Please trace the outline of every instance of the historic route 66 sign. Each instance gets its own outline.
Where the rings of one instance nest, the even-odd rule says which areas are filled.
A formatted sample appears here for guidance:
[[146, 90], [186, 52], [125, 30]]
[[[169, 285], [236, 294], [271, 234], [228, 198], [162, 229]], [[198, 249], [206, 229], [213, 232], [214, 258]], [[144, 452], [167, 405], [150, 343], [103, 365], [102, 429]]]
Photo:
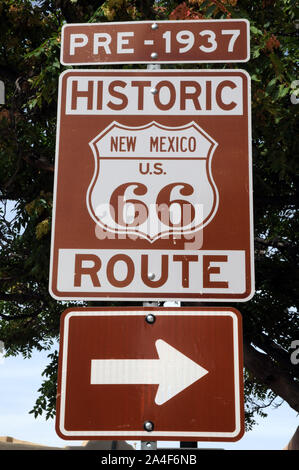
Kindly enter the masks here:
[[114, 121], [110, 126], [90, 142], [95, 157], [95, 173], [87, 195], [88, 210], [95, 223], [111, 233], [134, 235], [145, 239], [152, 243], [161, 238], [172, 235], [184, 235], [200, 230], [211, 221], [217, 209], [218, 194], [211, 172], [211, 159], [217, 143], [194, 122], [178, 127], [168, 127], [152, 121], [144, 126], [128, 127]]
[[70, 70], [62, 74], [60, 82], [50, 279], [50, 294], [58, 300], [100, 299], [155, 300], [171, 299], [212, 301], [248, 300], [254, 293], [253, 270], [250, 129], [250, 107], [249, 78], [246, 72], [239, 70], [154, 70]]

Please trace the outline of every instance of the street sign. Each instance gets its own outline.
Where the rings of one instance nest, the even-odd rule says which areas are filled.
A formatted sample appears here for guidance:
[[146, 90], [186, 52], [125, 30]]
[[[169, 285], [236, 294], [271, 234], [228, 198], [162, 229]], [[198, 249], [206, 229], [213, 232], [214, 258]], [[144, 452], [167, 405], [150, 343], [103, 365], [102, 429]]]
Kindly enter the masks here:
[[162, 70], [156, 71], [130, 70], [70, 70], [62, 74], [60, 81], [50, 273], [50, 293], [56, 300], [97, 300], [101, 298], [120, 300], [158, 300], [247, 301], [254, 293], [253, 265], [250, 95], [248, 74], [240, 70]]
[[244, 19], [229, 19], [224, 20], [158, 21], [119, 22], [76, 24], [67, 24], [62, 27], [61, 62], [65, 65], [84, 65], [118, 63], [178, 63], [187, 62], [191, 63], [238, 62], [245, 62], [249, 60], [250, 51], [249, 40], [249, 22]]
[[241, 315], [233, 308], [153, 308], [75, 308], [66, 310], [62, 316], [61, 321], [56, 428], [58, 435], [64, 439], [168, 440], [191, 441], [236, 441], [242, 437], [244, 428], [242, 333]]

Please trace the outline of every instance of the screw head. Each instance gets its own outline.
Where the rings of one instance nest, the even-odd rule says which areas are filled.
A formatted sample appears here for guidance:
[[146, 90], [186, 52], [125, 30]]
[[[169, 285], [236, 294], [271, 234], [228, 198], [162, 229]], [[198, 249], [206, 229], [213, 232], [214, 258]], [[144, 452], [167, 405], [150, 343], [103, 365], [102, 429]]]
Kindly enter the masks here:
[[144, 424], [144, 429], [148, 432], [150, 432], [154, 430], [154, 423], [150, 421], [145, 421]]
[[148, 323], [152, 324], [154, 323], [156, 319], [155, 315], [152, 314], [148, 314], [146, 317], [147, 324]]
[[153, 88], [149, 91], [154, 95], [156, 95], [158, 92], [159, 91], [155, 88]]
[[151, 58], [153, 59], [157, 59], [158, 57], [158, 53], [157, 52], [153, 52], [152, 54], [151, 52]]
[[152, 31], [153, 30], [157, 30], [159, 26], [157, 23], [153, 23], [151, 26]]
[[149, 273], [148, 276], [149, 280], [154, 280], [155, 278], [155, 274], [153, 273]]

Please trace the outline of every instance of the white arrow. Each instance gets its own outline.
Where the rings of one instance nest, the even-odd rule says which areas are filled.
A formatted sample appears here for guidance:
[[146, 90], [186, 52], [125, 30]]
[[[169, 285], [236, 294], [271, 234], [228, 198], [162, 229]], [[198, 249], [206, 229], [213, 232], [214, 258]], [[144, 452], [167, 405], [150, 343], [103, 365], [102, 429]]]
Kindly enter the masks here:
[[91, 360], [91, 384], [159, 384], [155, 399], [155, 403], [160, 406], [201, 378], [206, 375], [208, 371], [180, 352], [159, 338], [155, 343], [159, 358], [150, 360], [138, 359], [97, 359]]

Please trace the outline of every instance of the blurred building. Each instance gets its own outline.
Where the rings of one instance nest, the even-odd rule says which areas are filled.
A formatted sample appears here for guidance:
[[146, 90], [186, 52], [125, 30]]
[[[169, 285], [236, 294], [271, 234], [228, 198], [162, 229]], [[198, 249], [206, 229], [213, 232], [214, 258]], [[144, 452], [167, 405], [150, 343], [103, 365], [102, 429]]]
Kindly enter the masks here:
[[80, 446], [53, 447], [20, 440], [14, 438], [9, 436], [0, 436], [0, 450], [135, 450], [133, 446], [129, 445], [126, 441], [86, 441]]

